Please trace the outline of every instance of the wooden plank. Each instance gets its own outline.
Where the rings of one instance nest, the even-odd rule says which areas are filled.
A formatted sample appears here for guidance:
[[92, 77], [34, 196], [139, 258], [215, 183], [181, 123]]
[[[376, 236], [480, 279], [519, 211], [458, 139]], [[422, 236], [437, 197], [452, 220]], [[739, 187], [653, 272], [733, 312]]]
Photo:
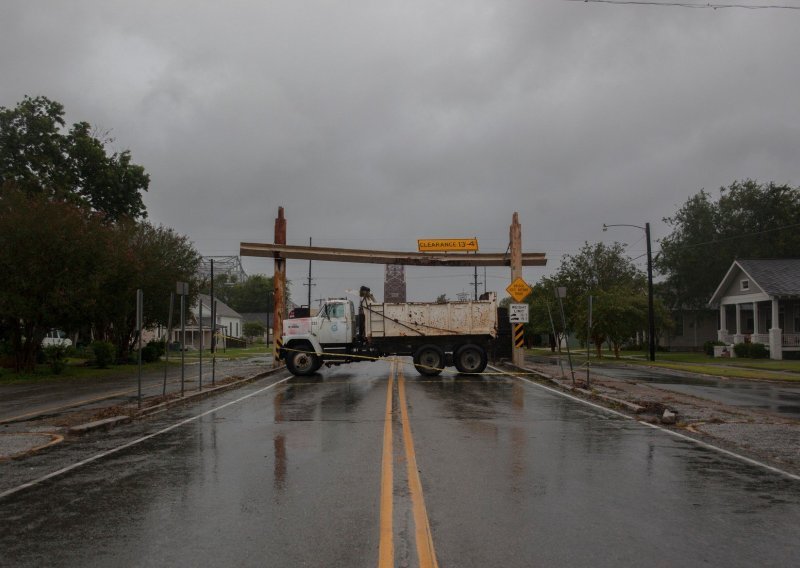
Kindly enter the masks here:
[[[280, 244], [240, 243], [240, 256], [261, 257], [280, 259], [296, 259], [341, 262], [425, 266], [511, 266], [511, 255], [504, 253], [431, 253], [387, 251], [301, 246]], [[545, 253], [521, 253], [521, 266], [546, 266]]]

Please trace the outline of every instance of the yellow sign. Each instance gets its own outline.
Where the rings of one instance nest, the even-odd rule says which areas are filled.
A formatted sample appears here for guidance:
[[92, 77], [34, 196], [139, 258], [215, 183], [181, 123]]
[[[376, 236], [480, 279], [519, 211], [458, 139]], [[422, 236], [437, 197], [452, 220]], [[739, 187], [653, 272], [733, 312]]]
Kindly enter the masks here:
[[532, 292], [532, 288], [521, 278], [519, 277], [506, 288], [507, 291], [516, 302], [521, 302]]
[[418, 239], [418, 248], [419, 252], [475, 252], [479, 251], [477, 238], [466, 238], [464, 239]]

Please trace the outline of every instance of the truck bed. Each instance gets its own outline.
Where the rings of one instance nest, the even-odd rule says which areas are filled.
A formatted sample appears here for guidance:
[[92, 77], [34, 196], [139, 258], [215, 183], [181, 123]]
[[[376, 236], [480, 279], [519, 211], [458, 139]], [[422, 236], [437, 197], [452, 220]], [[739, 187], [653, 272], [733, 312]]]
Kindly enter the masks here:
[[483, 301], [454, 302], [442, 303], [421, 303], [371, 304], [366, 306], [365, 329], [366, 337], [406, 337], [464, 335], [489, 335], [493, 337], [497, 336], [496, 321], [496, 301]]

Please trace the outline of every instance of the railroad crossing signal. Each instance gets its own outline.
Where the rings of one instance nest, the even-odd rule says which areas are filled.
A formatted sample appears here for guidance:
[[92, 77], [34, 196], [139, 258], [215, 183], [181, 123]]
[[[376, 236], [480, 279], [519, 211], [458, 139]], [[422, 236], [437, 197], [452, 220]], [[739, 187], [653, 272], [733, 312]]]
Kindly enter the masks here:
[[518, 277], [505, 289], [517, 303], [521, 302], [532, 292], [532, 288], [520, 277]]
[[514, 346], [521, 349], [524, 345], [524, 324], [514, 324], [513, 336], [514, 342]]

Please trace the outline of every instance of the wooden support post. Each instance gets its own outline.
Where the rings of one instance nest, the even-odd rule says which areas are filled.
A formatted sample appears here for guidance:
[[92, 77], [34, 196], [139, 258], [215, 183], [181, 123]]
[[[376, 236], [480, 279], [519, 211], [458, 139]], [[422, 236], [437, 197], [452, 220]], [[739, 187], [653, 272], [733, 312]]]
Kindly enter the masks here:
[[[510, 244], [511, 266], [511, 281], [513, 282], [518, 278], [522, 278], [522, 250], [521, 227], [518, 217], [518, 212], [514, 212], [510, 229]], [[514, 365], [521, 366], [524, 364], [524, 348], [518, 347], [513, 343], [514, 340], [512, 336], [512, 361]]]
[[[273, 317], [273, 334], [274, 340], [273, 363], [273, 367], [279, 366], [279, 362], [275, 356], [277, 353], [277, 342], [282, 338], [282, 325], [285, 314], [286, 264], [286, 260], [282, 258], [276, 252], [273, 282], [273, 302], [274, 306]], [[279, 207], [278, 216], [275, 221], [274, 244], [286, 245], [286, 230], [287, 224], [284, 214], [284, 207]]]

